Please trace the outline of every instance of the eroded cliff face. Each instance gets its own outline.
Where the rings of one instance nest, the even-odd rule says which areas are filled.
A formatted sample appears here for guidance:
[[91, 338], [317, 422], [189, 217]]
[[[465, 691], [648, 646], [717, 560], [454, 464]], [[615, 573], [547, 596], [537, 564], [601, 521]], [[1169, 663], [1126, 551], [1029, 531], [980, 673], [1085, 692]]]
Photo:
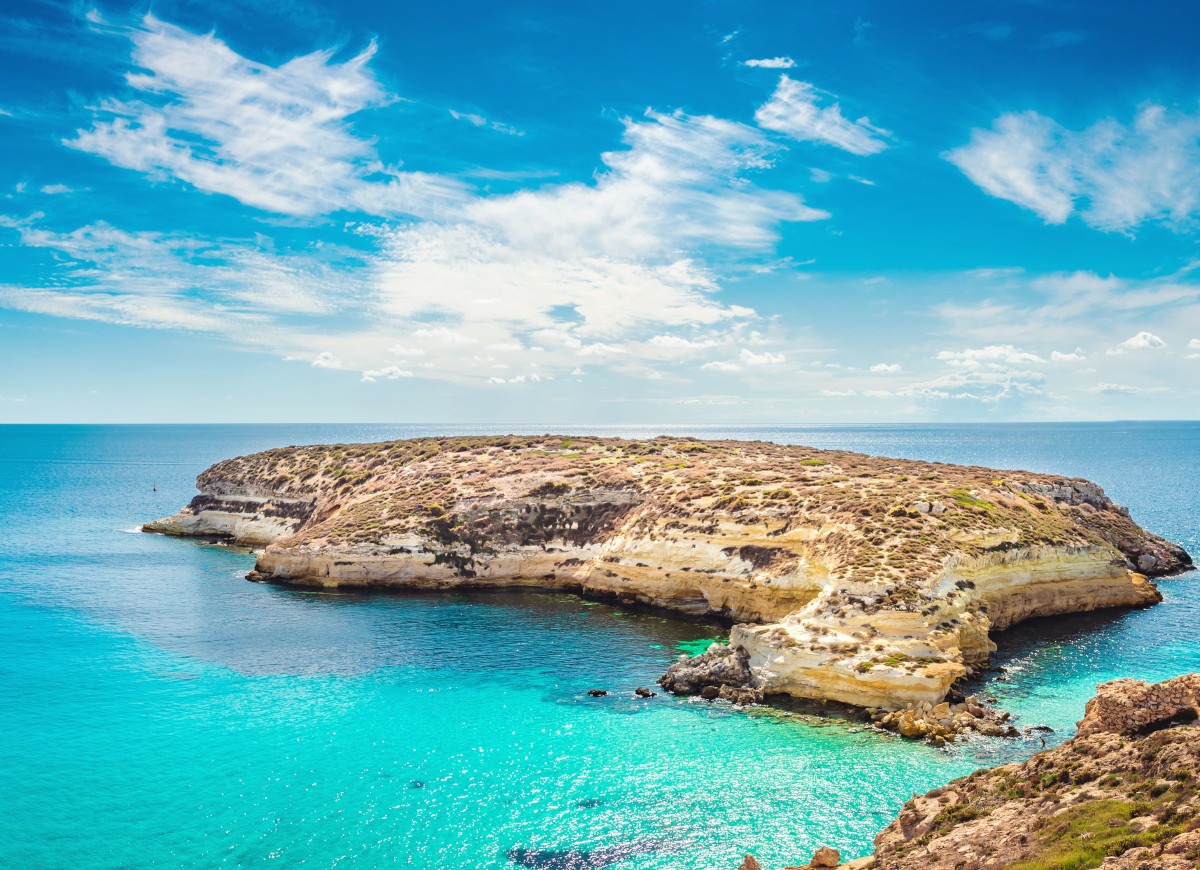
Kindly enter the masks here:
[[524, 586], [573, 590], [694, 615], [721, 615], [737, 622], [730, 641], [745, 653], [761, 690], [884, 708], [942, 699], [951, 683], [994, 649], [988, 633], [1033, 616], [1154, 603], [1160, 595], [1147, 578], [1190, 566], [1186, 552], [1138, 527], [1092, 483], [1043, 475], [888, 459], [764, 443], [661, 438], [650, 441], [549, 437], [427, 439], [379, 444], [287, 448], [218, 463], [197, 478], [201, 493], [181, 514], [146, 525], [147, 530], [179, 535], [214, 536], [264, 548], [251, 579], [314, 585], [425, 588]]

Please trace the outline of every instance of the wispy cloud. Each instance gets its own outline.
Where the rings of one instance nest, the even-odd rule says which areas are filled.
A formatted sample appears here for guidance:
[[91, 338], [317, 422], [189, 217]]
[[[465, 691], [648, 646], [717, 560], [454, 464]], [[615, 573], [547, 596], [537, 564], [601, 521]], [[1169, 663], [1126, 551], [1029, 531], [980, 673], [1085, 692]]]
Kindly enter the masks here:
[[[366, 381], [415, 377], [489, 381], [505, 370], [504, 383], [536, 383], [597, 366], [641, 377], [660, 377], [656, 364], [680, 365], [707, 349], [727, 349], [744, 368], [779, 365], [785, 356], [769, 348], [745, 349], [755, 311], [719, 300], [720, 268], [727, 258], [771, 253], [784, 223], [828, 218], [796, 194], [755, 184], [781, 149], [758, 128], [719, 117], [652, 112], [623, 120], [623, 147], [601, 155], [604, 167], [590, 182], [549, 185], [488, 197], [459, 190], [419, 221], [350, 224], [357, 245], [369, 248], [340, 261], [326, 249], [287, 256], [250, 242], [209, 243], [153, 233], [128, 233], [100, 223], [68, 233], [49, 232], [35, 221], [7, 222], [25, 245], [57, 250], [75, 263], [46, 285], [0, 287], [0, 302], [12, 308], [150, 327], [204, 331], [321, 368], [357, 370]], [[131, 76], [131, 84], [143, 92], [170, 94], [160, 105], [137, 104], [139, 124], [158, 116], [161, 136], [200, 134], [155, 151], [159, 170], [218, 189], [227, 182], [242, 199], [288, 213], [342, 207], [394, 182], [367, 179], [364, 147], [342, 122], [352, 107], [370, 107], [384, 99], [369, 70], [369, 51], [341, 65], [322, 52], [269, 68], [241, 58], [212, 36], [200, 37], [150, 18], [133, 33], [139, 66], [155, 71]], [[125, 132], [143, 129], [114, 118], [97, 126], [126, 144]], [[301, 120], [272, 134], [263, 128], [287, 107]], [[320, 186], [292, 185], [297, 166], [324, 177]], [[212, 141], [220, 153], [196, 154], [198, 141]], [[325, 94], [326, 108], [316, 112], [314, 90]], [[252, 117], [257, 106], [267, 107], [267, 121]], [[285, 167], [277, 178], [265, 171], [278, 162]], [[220, 111], [232, 107], [233, 116], [218, 122]], [[234, 93], [217, 93], [211, 78]]]
[[788, 69], [794, 67], [796, 63], [793, 58], [786, 56], [757, 59], [748, 59], [742, 62], [745, 66], [761, 68], [776, 69]]
[[470, 112], [460, 112], [450, 108], [449, 113], [454, 119], [463, 121], [475, 127], [485, 128], [508, 135], [523, 136], [525, 132], [510, 125], [490, 120], [482, 114]]
[[178, 179], [205, 191], [229, 195], [248, 205], [283, 214], [308, 216], [338, 211], [357, 211], [379, 216], [440, 214], [464, 196], [464, 187], [454, 180], [385, 166], [378, 159], [370, 142], [355, 136], [346, 119], [362, 110], [391, 101], [368, 68], [375, 44], [343, 63], [333, 62], [333, 51], [317, 51], [275, 67], [243, 58], [214, 36], [196, 34], [147, 15], [139, 25], [127, 29], [137, 70], [125, 76], [133, 98], [106, 100], [97, 105], [95, 123], [64, 143], [152, 177]]
[[755, 118], [761, 127], [779, 132], [797, 140], [828, 144], [858, 155], [875, 154], [887, 148], [886, 137], [890, 134], [886, 130], [873, 126], [866, 117], [851, 121], [843, 117], [839, 103], [821, 107], [823, 97], [811, 83], [791, 79], [786, 75], [782, 75], [776, 89], [769, 100], [756, 111]]
[[1009, 113], [998, 117], [989, 130], [974, 129], [969, 143], [945, 155], [984, 191], [1035, 212], [1048, 223], [1060, 224], [1076, 213], [1088, 224], [1100, 230], [1129, 231], [1148, 221], [1160, 221], [1178, 228], [1191, 225], [1200, 208], [1200, 115], [1177, 112], [1155, 104], [1141, 107], [1131, 124], [1104, 119], [1077, 133], [1036, 112]]

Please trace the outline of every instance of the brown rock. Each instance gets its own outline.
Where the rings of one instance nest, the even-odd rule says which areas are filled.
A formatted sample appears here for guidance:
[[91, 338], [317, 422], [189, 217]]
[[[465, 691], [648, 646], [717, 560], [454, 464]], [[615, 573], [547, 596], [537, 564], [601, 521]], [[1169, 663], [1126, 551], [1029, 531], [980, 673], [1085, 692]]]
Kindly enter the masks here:
[[746, 854], [742, 863], [737, 870], [762, 870], [761, 866], [752, 854]]
[[810, 864], [811, 868], [830, 868], [837, 867], [840, 862], [840, 851], [827, 846], [823, 846], [817, 850], [814, 854]]

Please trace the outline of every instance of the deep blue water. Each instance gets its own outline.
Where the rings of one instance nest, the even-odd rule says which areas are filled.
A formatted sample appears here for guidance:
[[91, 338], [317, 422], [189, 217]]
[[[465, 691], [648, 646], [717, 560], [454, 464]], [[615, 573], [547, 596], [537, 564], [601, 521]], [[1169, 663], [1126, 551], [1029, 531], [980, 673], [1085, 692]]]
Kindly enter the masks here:
[[[519, 867], [512, 858], [545, 867], [734, 868], [748, 850], [769, 866], [803, 863], [823, 843], [860, 856], [906, 798], [977, 768], [1026, 756], [1034, 742], [976, 741], [945, 751], [850, 729], [851, 723], [739, 714], [692, 700], [631, 698], [632, 687], [651, 684], [681, 648], [721, 633], [720, 627], [625, 611], [568, 596], [514, 593], [374, 595], [295, 591], [244, 582], [254, 557], [246, 552], [138, 533], [141, 522], [173, 513], [192, 496], [195, 474], [219, 459], [284, 444], [378, 440], [422, 434], [589, 432], [637, 437], [664, 433], [769, 440], [916, 458], [1078, 475], [1097, 481], [1142, 524], [1200, 553], [1200, 423], [905, 427], [687, 428], [654, 427], [156, 426], [0, 427], [0, 735], [0, 803], [5, 809], [0, 866], [29, 868], [238, 867]], [[1049, 723], [1064, 740], [1098, 681], [1125, 675], [1156, 680], [1200, 669], [1200, 575], [1194, 572], [1159, 582], [1166, 601], [1148, 610], [1037, 620], [997, 636], [1008, 671], [983, 687], [1026, 724]], [[575, 864], [546, 850], [582, 852]], [[595, 686], [614, 692], [604, 699], [585, 696]]]

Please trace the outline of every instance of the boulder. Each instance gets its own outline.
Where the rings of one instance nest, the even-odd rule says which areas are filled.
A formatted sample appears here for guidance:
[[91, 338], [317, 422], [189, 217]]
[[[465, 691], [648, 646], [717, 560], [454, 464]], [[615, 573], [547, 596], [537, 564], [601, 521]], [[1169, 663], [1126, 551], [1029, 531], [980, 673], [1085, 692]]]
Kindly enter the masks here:
[[605, 690], [593, 689], [587, 692], [588, 695], [592, 697], [600, 697], [605, 696], [609, 693]]
[[761, 866], [752, 854], [746, 854], [742, 863], [737, 870], [762, 870]]
[[827, 846], [823, 846], [815, 852], [809, 866], [815, 868], [833, 868], [838, 866], [841, 862], [840, 851]]

